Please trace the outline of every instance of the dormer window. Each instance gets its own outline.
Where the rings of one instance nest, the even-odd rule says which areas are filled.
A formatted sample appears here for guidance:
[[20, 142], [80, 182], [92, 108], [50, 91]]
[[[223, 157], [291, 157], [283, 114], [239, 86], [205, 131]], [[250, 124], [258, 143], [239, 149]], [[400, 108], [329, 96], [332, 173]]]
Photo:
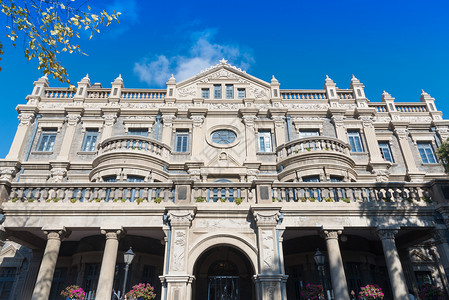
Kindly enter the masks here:
[[226, 87], [226, 99], [233, 99], [234, 97], [234, 86], [232, 84], [228, 84], [224, 87]]
[[214, 99], [221, 99], [222, 97], [222, 88], [220, 84], [215, 84], [214, 87]]
[[209, 99], [210, 97], [210, 92], [209, 88], [202, 88], [201, 91], [201, 97], [205, 99]]

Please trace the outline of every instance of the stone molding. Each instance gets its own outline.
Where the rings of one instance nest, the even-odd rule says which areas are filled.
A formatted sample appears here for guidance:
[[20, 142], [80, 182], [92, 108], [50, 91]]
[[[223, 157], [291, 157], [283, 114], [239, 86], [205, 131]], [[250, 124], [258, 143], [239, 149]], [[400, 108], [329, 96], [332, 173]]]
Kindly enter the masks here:
[[265, 212], [253, 211], [253, 213], [254, 219], [258, 227], [263, 226], [276, 226], [279, 220], [280, 215], [281, 215], [279, 211], [277, 210], [275, 211], [263, 211]]
[[257, 119], [257, 117], [255, 116], [249, 116], [247, 115], [242, 117], [243, 121], [247, 128], [248, 127], [253, 127], [255, 126], [255, 122]]
[[190, 119], [192, 120], [193, 124], [193, 126], [197, 127], [201, 127], [204, 121], [205, 117], [203, 116], [191, 116]]
[[126, 234], [126, 231], [123, 229], [102, 229], [101, 232], [101, 234], [105, 235], [106, 239], [106, 240], [111, 239], [115, 239], [117, 240], [122, 236]]
[[70, 126], [75, 126], [79, 123], [81, 116], [82, 115], [76, 114], [71, 114], [67, 116], [67, 124]]
[[170, 210], [168, 213], [168, 221], [169, 219], [171, 225], [174, 226], [185, 226], [190, 227], [193, 219], [194, 219], [195, 214], [193, 210]]
[[104, 118], [104, 123], [105, 121], [104, 125], [107, 127], [109, 127], [113, 126], [117, 118], [117, 115], [105, 115]]
[[321, 233], [321, 237], [325, 239], [326, 240], [333, 239], [337, 239], [338, 241], [338, 236], [342, 234], [342, 230], [322, 230]]
[[162, 118], [163, 122], [163, 126], [166, 127], [171, 127], [173, 126], [173, 122], [176, 118], [176, 116], [172, 115], [163, 115]]
[[378, 236], [381, 240], [394, 240], [396, 235], [397, 235], [398, 231], [397, 229], [378, 229], [380, 228], [376, 229], [376, 232]]
[[68, 237], [71, 233], [71, 231], [65, 228], [58, 230], [45, 230], [43, 231], [45, 235], [46, 235], [48, 240], [61, 240]]

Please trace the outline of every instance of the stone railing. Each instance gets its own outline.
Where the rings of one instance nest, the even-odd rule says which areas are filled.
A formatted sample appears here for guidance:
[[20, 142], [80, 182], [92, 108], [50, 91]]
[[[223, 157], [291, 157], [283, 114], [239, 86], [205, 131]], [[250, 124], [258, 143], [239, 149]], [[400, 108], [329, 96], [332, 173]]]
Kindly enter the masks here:
[[318, 136], [310, 137], [297, 139], [277, 147], [277, 155], [278, 159], [285, 158], [294, 155], [307, 153], [317, 151], [323, 151], [338, 152], [344, 154], [349, 155], [350, 146], [346, 143], [338, 139], [330, 137]]
[[353, 91], [351, 90], [337, 90], [337, 94], [339, 99], [354, 99]]
[[50, 203], [59, 202], [139, 202], [173, 202], [174, 196], [173, 183], [169, 182], [165, 183], [112, 182], [104, 182], [100, 183], [42, 183], [38, 184], [34, 183], [16, 183], [12, 184], [8, 202], [46, 202]]
[[121, 94], [121, 98], [124, 99], [144, 99], [142, 100], [149, 99], [164, 99], [166, 95], [166, 90], [158, 89], [123, 89]]
[[171, 151], [170, 147], [156, 140], [150, 138], [139, 136], [126, 135], [122, 136], [114, 136], [107, 139], [102, 142], [98, 145], [98, 154], [100, 155], [108, 153], [123, 152], [135, 152], [139, 153], [146, 154], [158, 157], [162, 159], [166, 159]]
[[430, 186], [420, 183], [397, 182], [393, 183], [366, 183], [344, 182], [319, 182], [315, 183], [303, 182], [288, 183], [276, 182], [272, 184], [272, 202], [345, 202], [349, 203], [354, 202], [383, 202], [424, 203], [428, 203], [432, 202], [430, 190]]
[[425, 103], [410, 103], [408, 104], [395, 104], [396, 110], [402, 112], [406, 113], [411, 112], [427, 112], [427, 108]]
[[45, 91], [45, 98], [54, 99], [70, 99], [75, 95], [75, 91], [71, 89], [65, 88], [46, 88]]
[[195, 182], [192, 187], [192, 191], [191, 194], [192, 198], [192, 202], [196, 203], [207, 202], [225, 202], [246, 203], [255, 203], [255, 196], [254, 189], [251, 183], [231, 182]]
[[291, 100], [310, 100], [327, 99], [326, 92], [323, 90], [282, 90], [280, 91], [282, 99]]
[[87, 98], [92, 99], [106, 99], [109, 97], [110, 93], [110, 89], [88, 89], [87, 94]]
[[378, 113], [379, 112], [387, 112], [387, 108], [386, 103], [369, 103], [368, 106], [371, 107], [375, 107]]

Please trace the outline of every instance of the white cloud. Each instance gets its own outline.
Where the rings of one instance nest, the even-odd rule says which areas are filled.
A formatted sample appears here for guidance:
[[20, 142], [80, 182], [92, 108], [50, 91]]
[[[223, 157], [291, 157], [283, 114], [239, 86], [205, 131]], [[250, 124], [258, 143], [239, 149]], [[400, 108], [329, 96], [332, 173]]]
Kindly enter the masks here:
[[187, 56], [176, 56], [168, 57], [164, 55], [160, 55], [151, 61], [145, 60], [139, 63], [135, 63], [134, 72], [139, 76], [140, 80], [150, 85], [155, 84], [161, 86], [170, 78], [169, 74], [174, 74], [178, 82], [197, 74], [202, 70], [218, 63], [220, 59], [224, 58], [228, 60], [230, 64], [235, 65], [243, 69], [247, 70], [254, 61], [252, 57], [252, 51], [235, 45], [213, 43], [212, 40], [216, 32], [213, 30], [207, 30], [199, 33], [195, 33], [193, 41], [189, 48]]

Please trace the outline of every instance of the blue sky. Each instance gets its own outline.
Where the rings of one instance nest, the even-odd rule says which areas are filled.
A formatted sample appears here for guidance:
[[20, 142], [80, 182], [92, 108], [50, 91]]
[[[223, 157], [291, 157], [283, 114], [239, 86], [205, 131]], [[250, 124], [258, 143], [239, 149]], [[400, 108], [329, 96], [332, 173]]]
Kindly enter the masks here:
[[[231, 63], [268, 82], [273, 74], [281, 82], [281, 88], [322, 89], [326, 73], [330, 76], [340, 88], [348, 88], [352, 73], [364, 83], [367, 97], [372, 101], [379, 101], [383, 90], [389, 92], [397, 101], [410, 102], [419, 101], [421, 88], [436, 99], [437, 108], [443, 111], [445, 118], [449, 118], [448, 100], [449, 96], [449, 1], [348, 1], [233, 1], [140, 1], [134, 0], [116, 1], [89, 1], [93, 8], [115, 9], [122, 12], [121, 25], [112, 25], [88, 42], [87, 38], [80, 40], [80, 46], [89, 56], [63, 55], [60, 59], [69, 72], [71, 81], [76, 83], [88, 72], [92, 83], [99, 82], [106, 88], [121, 73], [126, 88], [155, 88], [164, 87], [169, 75], [174, 73], [178, 81], [196, 73], [224, 57]], [[1, 68], [0, 75], [1, 121], [2, 142], [0, 146], [0, 157], [6, 157], [18, 124], [15, 106], [26, 102], [25, 98], [32, 90], [34, 81], [42, 75], [36, 70], [36, 63], [25, 60], [21, 43], [14, 49], [6, 39], [2, 37], [5, 53], [0, 63]], [[62, 86], [55, 79], [50, 78], [50, 86]], [[3, 29], [4, 18], [0, 15], [0, 24]]]

